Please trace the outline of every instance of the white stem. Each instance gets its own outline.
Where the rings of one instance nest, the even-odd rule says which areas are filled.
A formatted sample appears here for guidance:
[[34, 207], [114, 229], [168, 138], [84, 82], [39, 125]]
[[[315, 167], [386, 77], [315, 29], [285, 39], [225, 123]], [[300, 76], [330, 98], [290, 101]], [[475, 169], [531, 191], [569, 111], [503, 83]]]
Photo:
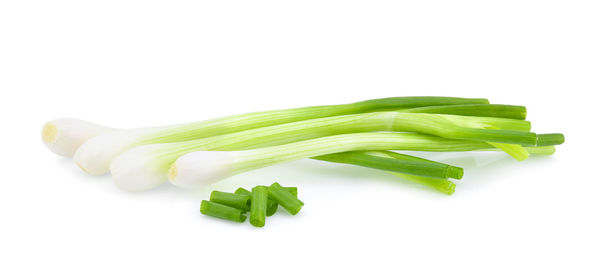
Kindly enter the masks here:
[[43, 143], [46, 145], [49, 150], [61, 156], [72, 157], [76, 151], [84, 142], [93, 137], [116, 130], [116, 129], [111, 128], [88, 122], [82, 120], [69, 118], [63, 118], [50, 121], [43, 126], [41, 135]]
[[96, 136], [83, 143], [76, 151], [73, 157], [74, 161], [82, 170], [91, 175], [100, 175], [106, 173], [109, 169], [110, 164], [113, 160], [113, 159], [124, 151], [138, 145], [143, 138], [150, 133], [157, 131], [157, 129], [148, 128], [146, 129], [131, 129], [106, 133]]

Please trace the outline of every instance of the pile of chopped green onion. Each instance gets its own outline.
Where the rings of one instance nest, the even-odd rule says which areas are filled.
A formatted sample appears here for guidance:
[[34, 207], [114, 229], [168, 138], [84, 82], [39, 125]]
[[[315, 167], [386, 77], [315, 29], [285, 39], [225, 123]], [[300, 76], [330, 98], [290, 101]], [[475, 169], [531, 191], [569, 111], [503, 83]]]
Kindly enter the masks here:
[[298, 194], [297, 187], [282, 187], [279, 183], [275, 182], [270, 186], [256, 186], [250, 191], [240, 187], [234, 193], [230, 193], [218, 191], [213, 191], [210, 196], [210, 201], [203, 200], [200, 208], [200, 212], [206, 215], [236, 222], [244, 222], [247, 218], [246, 213], [250, 211], [250, 222], [253, 226], [262, 227], [265, 225], [266, 217], [274, 214], [280, 205], [292, 215], [298, 214], [304, 203], [298, 199]]
[[[59, 155], [71, 157], [80, 168], [91, 175], [98, 175], [110, 172], [116, 185], [125, 191], [143, 191], [150, 190], [166, 182], [182, 188], [198, 188], [237, 174], [281, 163], [307, 158], [380, 170], [432, 188], [446, 194], [453, 194], [456, 188], [455, 181], [463, 178], [464, 169], [457, 165], [451, 165], [405, 154], [397, 151], [462, 152], [481, 150], [504, 152], [519, 161], [525, 160], [531, 155], [552, 155], [555, 151], [555, 146], [564, 143], [564, 136], [558, 133], [540, 134], [531, 131], [531, 123], [526, 120], [527, 111], [524, 106], [491, 104], [486, 98], [426, 97], [396, 97], [376, 99], [347, 104], [320, 106], [250, 113], [191, 123], [168, 126], [130, 129], [116, 129], [76, 119], [63, 118], [47, 122], [42, 129], [42, 140], [49, 149]], [[265, 189], [258, 188], [256, 194], [263, 194]], [[262, 221], [250, 219], [258, 224]]]

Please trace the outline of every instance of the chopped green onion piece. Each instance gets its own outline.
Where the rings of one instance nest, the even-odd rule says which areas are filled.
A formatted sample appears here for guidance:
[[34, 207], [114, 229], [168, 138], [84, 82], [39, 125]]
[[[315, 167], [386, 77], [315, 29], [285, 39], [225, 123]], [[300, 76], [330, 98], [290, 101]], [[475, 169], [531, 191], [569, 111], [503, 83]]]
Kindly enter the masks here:
[[[268, 198], [267, 209], [266, 216], [271, 216], [277, 211], [278, 207], [278, 206], [277, 202], [270, 198]], [[251, 192], [241, 187], [240, 187], [235, 191], [235, 195], [236, 194], [251, 196]], [[293, 195], [297, 197], [298, 194], [297, 187], [283, 187]]]
[[421, 113], [450, 114], [455, 115], [473, 116], [506, 118], [522, 120], [526, 119], [527, 112], [526, 107], [513, 105], [489, 104], [465, 104], [463, 105], [452, 105], [432, 106], [413, 108], [400, 110], [404, 112]]
[[[277, 211], [278, 207], [278, 206], [277, 202], [269, 198], [268, 197], [267, 206], [266, 216], [271, 216]], [[245, 189], [240, 187], [235, 192], [235, 194], [247, 195], [251, 197], [251, 192]]]
[[287, 190], [280, 185], [280, 184], [276, 182], [268, 187], [268, 193], [271, 198], [277, 201], [278, 204], [280, 205], [293, 215], [297, 214], [301, 209], [304, 203], [301, 201]]
[[286, 190], [296, 197], [298, 196], [298, 191], [297, 187], [284, 187]]
[[203, 200], [201, 203], [200, 212], [205, 215], [211, 216], [236, 222], [244, 222], [246, 218], [246, 215], [244, 215], [244, 211], [221, 204]]
[[228, 206], [239, 209], [245, 211], [250, 211], [250, 195], [244, 195], [224, 192], [218, 191], [213, 191], [210, 196], [210, 201]]
[[245, 189], [245, 188], [240, 187], [233, 193], [237, 194], [251, 196], [251, 192]]
[[254, 226], [258, 227], [262, 227], [265, 225], [266, 213], [268, 198], [268, 187], [264, 186], [257, 186], [252, 189], [251, 201], [250, 218], [250, 223]]

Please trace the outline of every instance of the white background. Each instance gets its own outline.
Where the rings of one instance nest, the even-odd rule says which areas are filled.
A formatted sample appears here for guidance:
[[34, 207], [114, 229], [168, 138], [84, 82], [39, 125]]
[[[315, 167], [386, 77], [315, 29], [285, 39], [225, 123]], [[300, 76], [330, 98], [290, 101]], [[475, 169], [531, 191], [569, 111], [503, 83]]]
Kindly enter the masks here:
[[[224, 271], [236, 269], [291, 271], [327, 270], [482, 271], [598, 271], [600, 188], [598, 174], [598, 92], [600, 88], [600, 7], [596, 1], [129, 1], [0, 1], [0, 72], [3, 178], [0, 193], [0, 271]], [[199, 192], [189, 192], [166, 185], [154, 191], [137, 194], [120, 192], [108, 176], [90, 177], [81, 172], [70, 160], [47, 152], [38, 135], [45, 121], [61, 117], [75, 117], [116, 127], [135, 127], [186, 122], [252, 111], [352, 102], [371, 98], [413, 95], [439, 95], [489, 98], [494, 103], [527, 105], [535, 132], [563, 132], [568, 140], [552, 157], [536, 158], [519, 163], [500, 153], [424, 154], [429, 158], [464, 166], [466, 173], [453, 196], [446, 196], [378, 171], [305, 160], [239, 175]], [[211, 189], [232, 190], [238, 187], [275, 182], [298, 187], [306, 206], [295, 218], [282, 211], [269, 219], [264, 229], [207, 218], [199, 213], [199, 205]]]

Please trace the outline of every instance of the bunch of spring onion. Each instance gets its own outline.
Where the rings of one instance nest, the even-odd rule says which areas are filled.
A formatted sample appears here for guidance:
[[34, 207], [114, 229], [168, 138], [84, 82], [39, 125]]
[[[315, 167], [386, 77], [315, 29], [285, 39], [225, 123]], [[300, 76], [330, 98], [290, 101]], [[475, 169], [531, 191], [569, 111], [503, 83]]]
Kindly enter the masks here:
[[531, 124], [525, 120], [527, 110], [522, 106], [488, 104], [488, 99], [477, 99], [442, 97], [395, 97], [363, 101], [350, 104], [311, 107], [252, 113], [172, 126], [131, 129], [114, 129], [75, 119], [60, 119], [48, 122], [42, 129], [42, 139], [48, 148], [59, 155], [72, 156], [79, 167], [89, 174], [98, 175], [110, 171], [117, 186], [128, 191], [143, 191], [151, 189], [167, 181], [179, 187], [194, 188], [240, 173], [279, 163], [305, 158], [356, 165], [391, 172], [406, 179], [426, 185], [448, 194], [454, 193], [455, 185], [449, 178], [460, 179], [463, 174], [463, 168], [390, 151], [408, 150], [437, 152], [482, 150], [503, 151], [518, 160], [524, 160], [531, 154], [553, 154], [555, 146], [564, 142], [563, 134], [537, 134], [530, 132]]

